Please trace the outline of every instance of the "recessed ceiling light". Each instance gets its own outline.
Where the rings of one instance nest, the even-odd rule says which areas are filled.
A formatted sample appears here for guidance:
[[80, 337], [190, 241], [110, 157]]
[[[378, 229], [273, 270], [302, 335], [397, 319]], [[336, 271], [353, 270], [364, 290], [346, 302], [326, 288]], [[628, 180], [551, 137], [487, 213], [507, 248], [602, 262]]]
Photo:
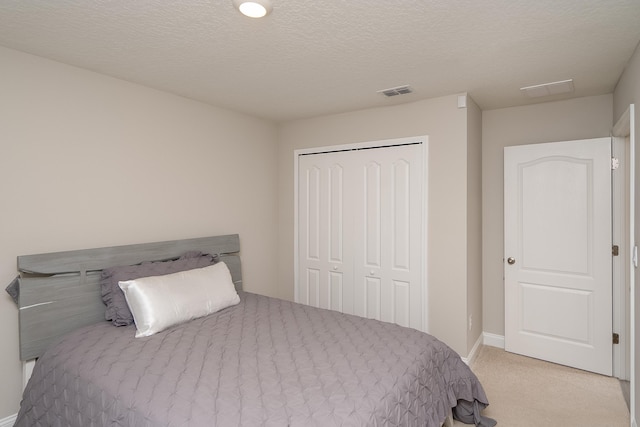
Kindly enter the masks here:
[[233, 0], [234, 6], [244, 15], [253, 18], [260, 18], [265, 16], [270, 13], [272, 9], [272, 5], [270, 0]]

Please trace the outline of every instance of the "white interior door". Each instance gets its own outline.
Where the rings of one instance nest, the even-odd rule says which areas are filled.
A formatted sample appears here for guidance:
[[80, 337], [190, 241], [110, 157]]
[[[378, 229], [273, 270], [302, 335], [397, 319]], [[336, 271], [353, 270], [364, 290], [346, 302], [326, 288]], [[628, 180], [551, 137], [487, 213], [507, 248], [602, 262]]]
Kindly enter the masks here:
[[319, 307], [395, 323], [424, 330], [425, 291], [423, 281], [423, 187], [424, 183], [423, 168], [423, 143], [409, 144], [298, 155], [297, 236], [297, 264], [296, 301]]
[[509, 147], [505, 148], [504, 196], [505, 204], [505, 350], [607, 375], [612, 374], [612, 271], [611, 248], [611, 147], [609, 138]]

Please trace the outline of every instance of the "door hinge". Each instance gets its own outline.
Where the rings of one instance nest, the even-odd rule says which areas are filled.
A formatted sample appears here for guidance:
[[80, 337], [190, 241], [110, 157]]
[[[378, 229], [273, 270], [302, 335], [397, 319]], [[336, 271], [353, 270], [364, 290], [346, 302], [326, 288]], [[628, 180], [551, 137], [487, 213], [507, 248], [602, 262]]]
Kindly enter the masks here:
[[612, 248], [612, 255], [615, 256], [619, 256], [619, 246], [617, 245], [613, 245]]
[[613, 333], [613, 344], [619, 344], [619, 334], [617, 333]]
[[615, 158], [611, 158], [611, 169], [613, 170], [617, 170], [619, 167], [619, 159], [614, 157]]

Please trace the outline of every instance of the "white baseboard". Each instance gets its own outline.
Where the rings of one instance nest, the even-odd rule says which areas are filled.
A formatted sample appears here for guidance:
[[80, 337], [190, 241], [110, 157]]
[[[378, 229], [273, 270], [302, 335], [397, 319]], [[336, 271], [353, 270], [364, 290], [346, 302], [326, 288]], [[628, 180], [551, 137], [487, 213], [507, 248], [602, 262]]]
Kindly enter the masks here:
[[483, 332], [483, 344], [486, 345], [503, 349], [505, 348], [505, 340], [504, 336], [494, 334], [485, 332]]
[[468, 355], [467, 357], [463, 357], [461, 358], [465, 364], [470, 365], [474, 360], [477, 355], [477, 352], [480, 346], [483, 342], [483, 335], [481, 334], [478, 338]]
[[0, 427], [12, 427], [15, 423], [17, 416], [17, 414], [13, 414], [15, 415], [12, 415], [3, 419], [0, 419]]

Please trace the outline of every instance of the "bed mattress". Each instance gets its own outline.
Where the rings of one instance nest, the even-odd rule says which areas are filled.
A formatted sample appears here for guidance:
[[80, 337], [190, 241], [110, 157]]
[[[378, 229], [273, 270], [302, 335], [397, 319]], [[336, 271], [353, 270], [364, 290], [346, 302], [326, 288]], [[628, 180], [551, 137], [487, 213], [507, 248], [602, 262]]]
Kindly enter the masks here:
[[38, 361], [25, 391], [16, 427], [59, 426], [415, 426], [439, 427], [459, 399], [484, 405], [489, 403], [478, 379], [454, 351], [432, 336], [409, 328], [248, 293], [240, 293], [241, 303], [211, 315], [182, 324], [150, 337], [134, 338], [135, 326], [117, 327], [105, 322], [77, 330], [50, 347]]

